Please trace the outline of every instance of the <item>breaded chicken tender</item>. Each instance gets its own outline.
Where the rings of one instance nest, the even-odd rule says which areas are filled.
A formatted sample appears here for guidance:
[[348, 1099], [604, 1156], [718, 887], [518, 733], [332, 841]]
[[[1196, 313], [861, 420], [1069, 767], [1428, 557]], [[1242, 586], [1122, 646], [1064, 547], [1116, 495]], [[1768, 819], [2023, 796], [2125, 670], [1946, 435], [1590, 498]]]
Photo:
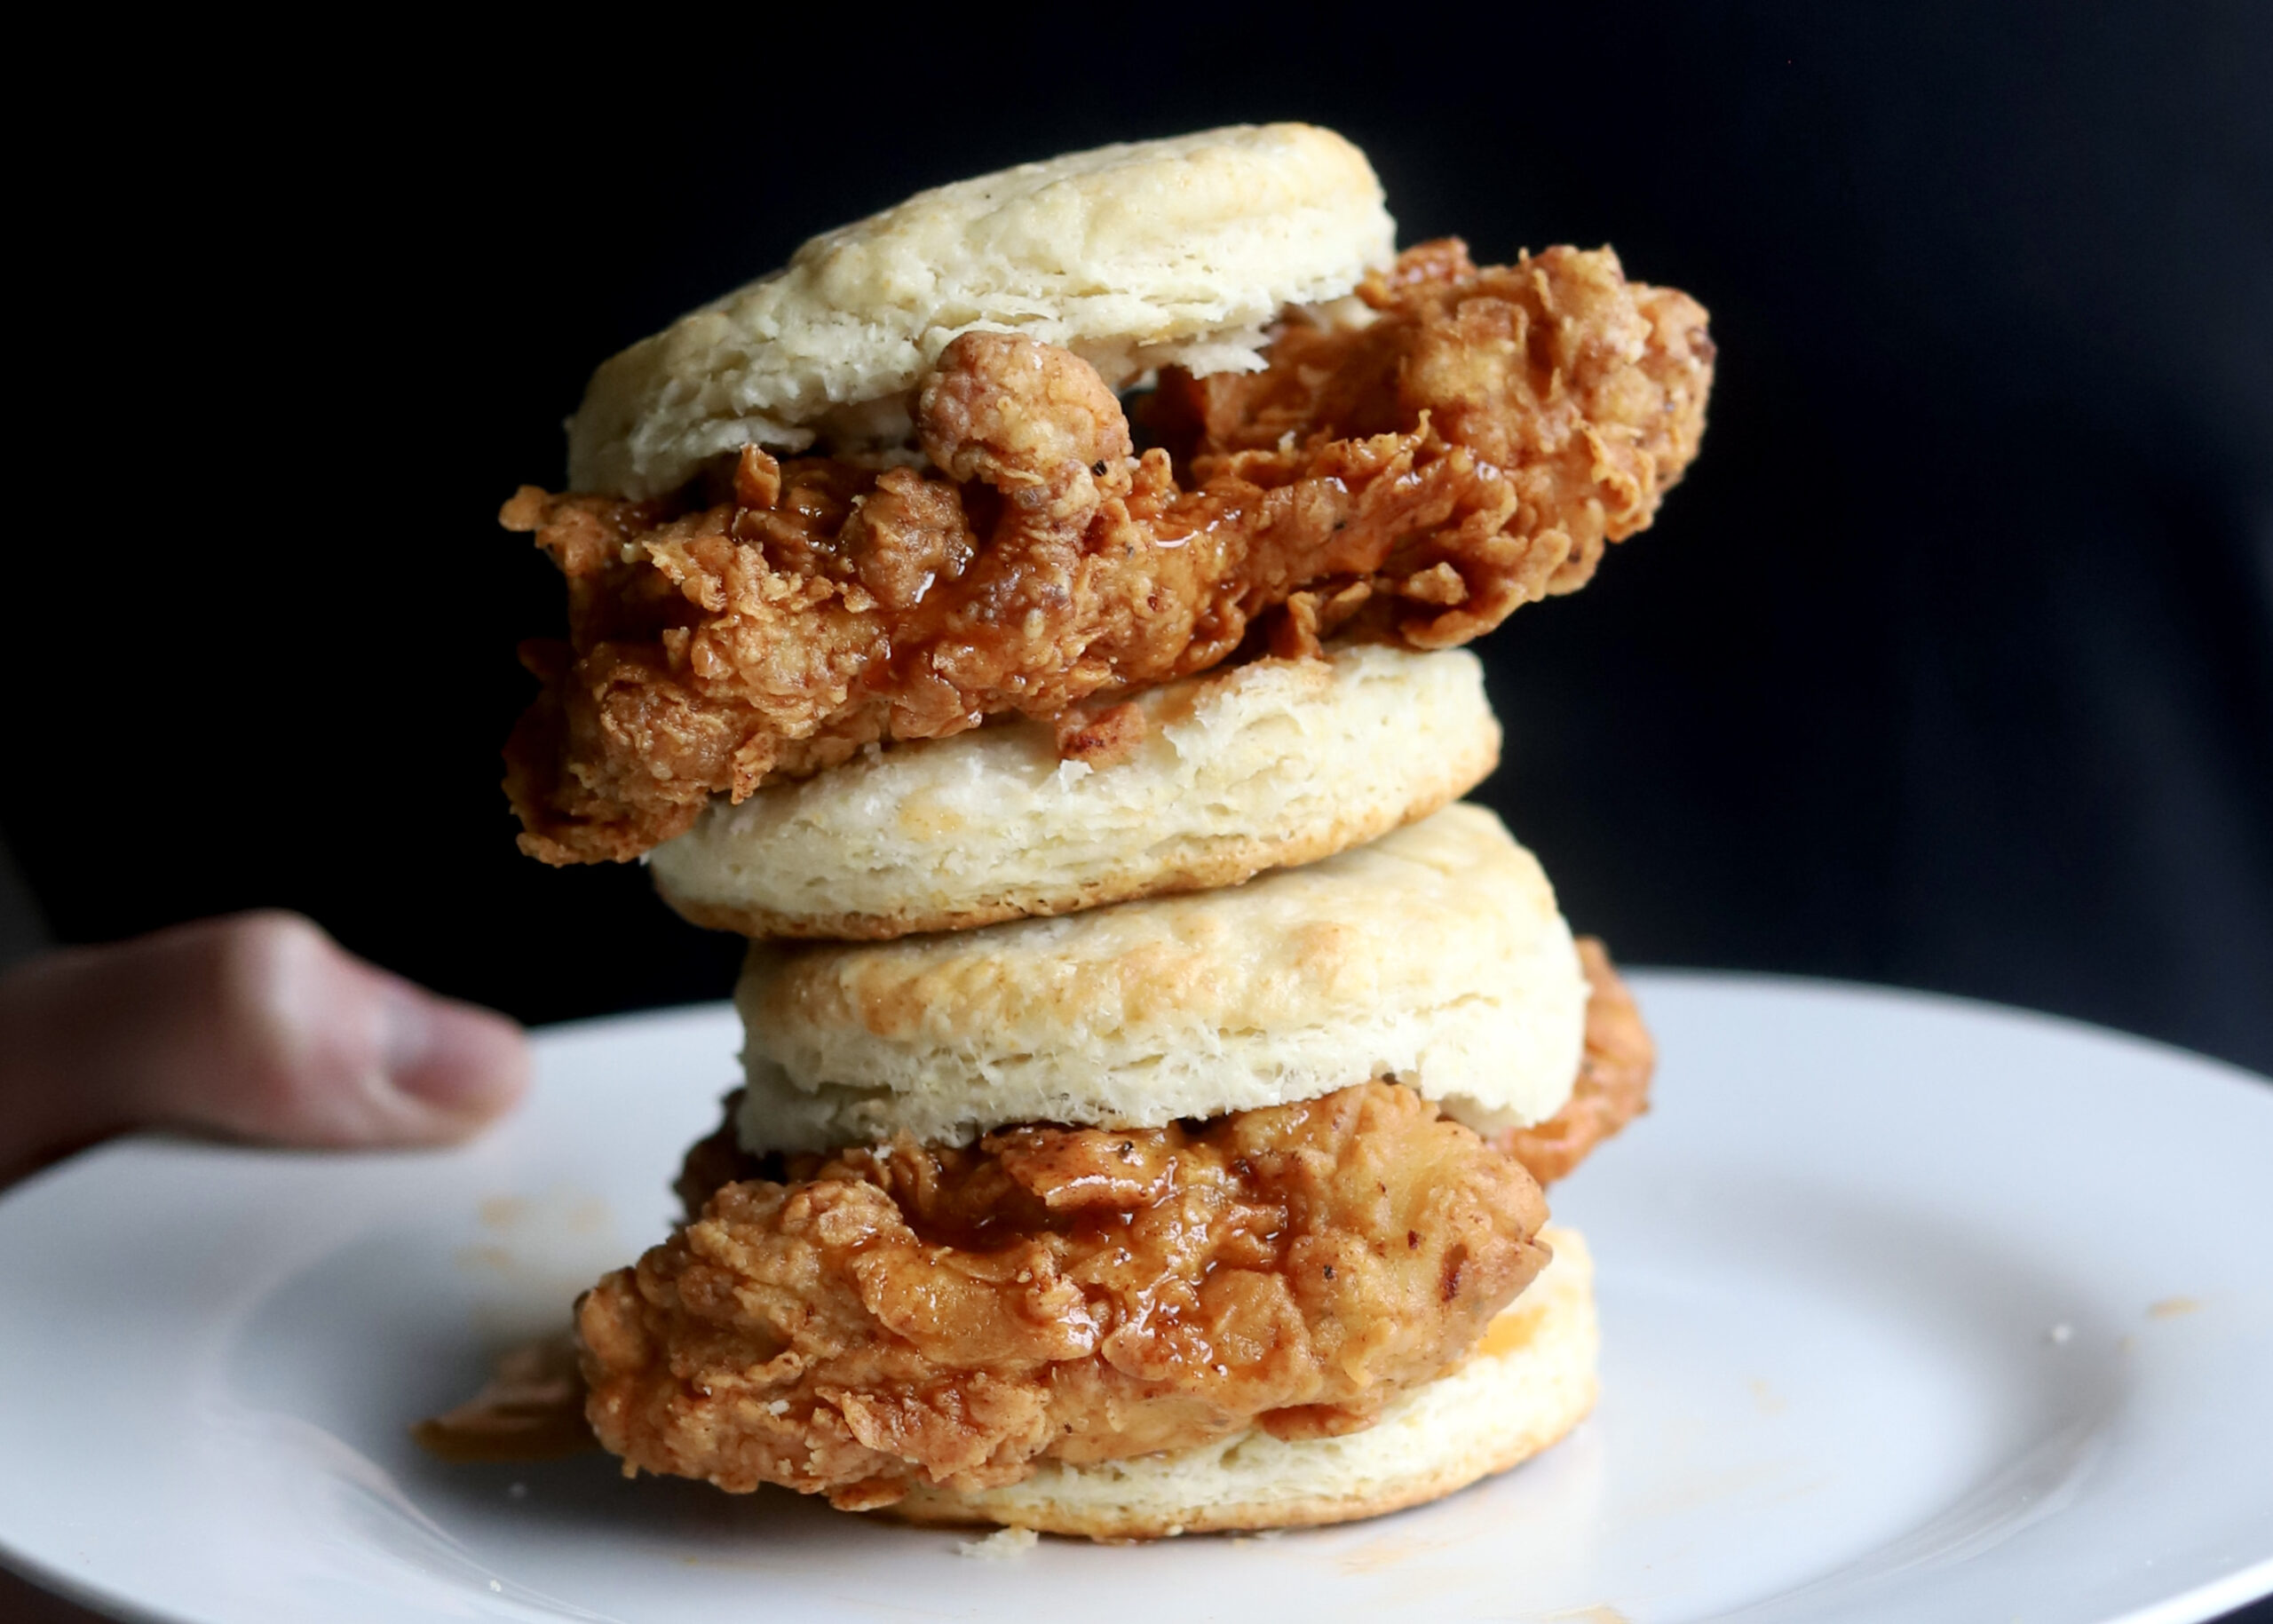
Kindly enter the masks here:
[[922, 466], [742, 451], [726, 487], [645, 503], [526, 488], [504, 507], [506, 527], [532, 533], [569, 581], [570, 638], [522, 649], [544, 689], [508, 743], [508, 788], [529, 853], [552, 863], [630, 860], [686, 829], [707, 800], [835, 764], [871, 741], [945, 737], [1009, 712], [1058, 722], [1064, 748], [1110, 755], [1128, 743], [1082, 702], [1194, 673], [1246, 649], [1305, 654], [1334, 633], [1444, 648], [1487, 631], [1521, 604], [1584, 584], [1608, 543], [1643, 528], [1697, 451], [1713, 369], [1704, 310], [1684, 294], [1627, 282], [1613, 253], [1560, 248], [1479, 271], [1456, 241], [1411, 249], [1333, 314], [1288, 312], [1261, 373], [1197, 379], [1166, 372], [1144, 416], [1156, 443], [1139, 453], [1120, 401], [1089, 364], [1065, 350], [1007, 333], [968, 332], [946, 346], [915, 404]]
[[1285, 1439], [1363, 1430], [1395, 1394], [1445, 1372], [1546, 1264], [1544, 1199], [1521, 1167], [1404, 1087], [1375, 1081], [1308, 1102], [1145, 1131], [1019, 1127], [962, 1150], [923, 1149], [909, 1142], [801, 1160], [784, 1180], [725, 1184], [679, 1233], [585, 1295], [578, 1317], [593, 1431], [632, 1469], [703, 1478], [733, 1492], [778, 1483], [855, 1509], [890, 1505], [919, 1482], [969, 1490], [1019, 1481], [1041, 1459], [1092, 1462], [1199, 1444], [1258, 1425]]

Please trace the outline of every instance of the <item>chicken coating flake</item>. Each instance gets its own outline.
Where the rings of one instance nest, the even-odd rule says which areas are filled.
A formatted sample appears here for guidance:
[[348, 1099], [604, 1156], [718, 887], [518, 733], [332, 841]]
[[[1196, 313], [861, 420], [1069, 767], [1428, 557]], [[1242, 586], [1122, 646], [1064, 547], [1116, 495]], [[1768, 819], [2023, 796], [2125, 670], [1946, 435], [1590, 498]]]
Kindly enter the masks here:
[[969, 1490], [1018, 1481], [1046, 1457], [1082, 1463], [1191, 1446], [1258, 1425], [1286, 1439], [1361, 1430], [1397, 1393], [1447, 1370], [1546, 1263], [1544, 1199], [1523, 1168], [1402, 1086], [1374, 1081], [1309, 1102], [1144, 1131], [1027, 1127], [994, 1133], [968, 1150], [921, 1149], [910, 1141], [798, 1160], [788, 1181], [727, 1183], [671, 1240], [598, 1284], [578, 1306], [590, 1421], [599, 1440], [631, 1469], [699, 1477], [734, 1492], [780, 1483], [856, 1510], [893, 1503], [918, 1481]]
[[531, 532], [568, 579], [570, 638], [524, 645], [521, 658], [544, 687], [507, 744], [507, 787], [528, 853], [552, 863], [630, 860], [686, 829], [713, 794], [740, 800], [772, 778], [817, 772], [873, 741], [944, 737], [1005, 712], [1057, 720], [1088, 699], [1191, 675], [1247, 648], [1303, 654], [1334, 633], [1449, 647], [1490, 630], [1521, 604], [1583, 585], [1607, 543], [1641, 530], [1697, 451], [1713, 370], [1704, 310], [1683, 293], [1628, 283], [1612, 252], [1558, 248], [1481, 271], [1449, 240], [1414, 247], [1359, 288], [1356, 309], [1334, 320], [1290, 311], [1260, 373], [1197, 379], [1167, 372], [1144, 414], [1157, 443], [1138, 456], [1119, 400], [1072, 353], [1010, 334], [969, 333], [946, 346], [916, 404], [923, 469], [743, 451], [725, 488], [646, 503], [523, 488], [500, 515], [507, 528]]

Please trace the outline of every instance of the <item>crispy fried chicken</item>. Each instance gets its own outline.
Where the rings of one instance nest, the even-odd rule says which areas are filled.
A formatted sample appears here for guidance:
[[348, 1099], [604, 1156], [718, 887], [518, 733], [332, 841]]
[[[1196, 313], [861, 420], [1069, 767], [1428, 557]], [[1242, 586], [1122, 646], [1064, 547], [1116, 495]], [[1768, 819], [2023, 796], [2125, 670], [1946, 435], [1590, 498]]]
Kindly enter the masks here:
[[1609, 543], [1643, 528], [1697, 450], [1713, 366], [1704, 310], [1683, 293], [1626, 282], [1614, 254], [1560, 248], [1479, 271], [1457, 241], [1420, 245], [1361, 286], [1355, 310], [1334, 318], [1289, 312], [1262, 373], [1199, 379], [1167, 373], [1144, 414], [1156, 444], [1138, 454], [1120, 402], [1089, 366], [1068, 352], [1008, 334], [970, 332], [946, 347], [915, 407], [922, 468], [742, 452], [728, 488], [645, 503], [524, 488], [503, 510], [507, 527], [532, 532], [569, 581], [569, 641], [525, 645], [522, 658], [545, 687], [508, 743], [508, 788], [529, 853], [552, 863], [629, 860], [685, 829], [713, 794], [741, 799], [770, 779], [818, 771], [875, 741], [940, 738], [1004, 712], [1059, 719], [1089, 697], [1190, 675], [1247, 647], [1300, 654], [1335, 632], [1446, 647], [1487, 631], [1522, 603], [1583, 585]]
[[1396, 1393], [1448, 1369], [1545, 1264], [1543, 1199], [1520, 1166], [1401, 1086], [1374, 1081], [1308, 1102], [1145, 1131], [1018, 1127], [962, 1150], [922, 1149], [909, 1142], [802, 1159], [787, 1180], [729, 1183], [669, 1241], [596, 1286], [578, 1309], [592, 1429], [631, 1468], [704, 1478], [733, 1492], [776, 1482], [856, 1509], [891, 1504], [919, 1481], [969, 1489], [1018, 1481], [1042, 1458], [1090, 1462], [1192, 1445], [1259, 1425], [1284, 1438], [1360, 1430]]

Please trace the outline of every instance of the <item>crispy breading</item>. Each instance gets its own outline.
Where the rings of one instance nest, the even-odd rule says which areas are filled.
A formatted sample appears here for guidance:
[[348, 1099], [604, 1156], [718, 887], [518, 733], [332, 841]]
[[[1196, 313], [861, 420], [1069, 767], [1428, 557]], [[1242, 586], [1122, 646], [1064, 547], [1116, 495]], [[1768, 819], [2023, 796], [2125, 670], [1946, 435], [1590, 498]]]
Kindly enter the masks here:
[[1334, 632], [1441, 648], [1479, 636], [1523, 603], [1582, 585], [1608, 543], [1642, 529], [1697, 450], [1713, 365], [1704, 310], [1683, 294], [1626, 282], [1613, 253], [1559, 248], [1479, 272], [1453, 241], [1413, 249], [1361, 288], [1358, 313], [1331, 321], [1290, 312], [1259, 375], [1163, 378], [1145, 416], [1159, 443], [1137, 456], [1119, 402], [1091, 368], [1068, 352], [1008, 334], [969, 333], [946, 347], [916, 404], [923, 468], [743, 452], [727, 488], [653, 503], [522, 490], [503, 511], [507, 527], [532, 532], [569, 582], [570, 639], [522, 649], [545, 689], [509, 741], [507, 786], [530, 853], [554, 863], [631, 859], [686, 828], [713, 794], [741, 799], [772, 777], [815, 772], [875, 741], [943, 737], [1007, 711], [1055, 720], [1088, 698], [1190, 675], [1247, 647], [1308, 654]]
[[593, 1430], [630, 1468], [699, 1477], [737, 1493], [775, 1482], [859, 1509], [892, 1503], [918, 1481], [970, 1489], [1018, 1481], [1042, 1458], [1092, 1462], [1184, 1446], [1260, 1426], [1284, 1438], [1360, 1430], [1395, 1394], [1448, 1369], [1547, 1262], [1540, 1191], [1522, 1168], [1402, 1086], [1374, 1081], [1308, 1102], [1145, 1131], [1019, 1127], [962, 1150], [924, 1150], [909, 1142], [801, 1160], [784, 1180], [727, 1183], [673, 1239], [586, 1294], [578, 1318]]

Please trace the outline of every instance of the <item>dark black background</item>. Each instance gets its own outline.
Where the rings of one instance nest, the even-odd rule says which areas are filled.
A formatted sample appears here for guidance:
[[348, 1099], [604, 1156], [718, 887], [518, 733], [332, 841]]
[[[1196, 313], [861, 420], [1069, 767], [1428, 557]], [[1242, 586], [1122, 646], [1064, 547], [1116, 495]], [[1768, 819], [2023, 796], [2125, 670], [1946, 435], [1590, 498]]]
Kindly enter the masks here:
[[343, 36], [286, 70], [209, 37], [153, 44], [94, 85], [105, 141], [44, 147], [27, 185], [41, 294], [17, 355], [21, 464], [6, 618], [18, 640], [1, 825], [55, 934], [90, 940], [251, 903], [305, 907], [356, 948], [418, 978], [537, 1020], [722, 994], [736, 946], [676, 922], [633, 868], [552, 872], [514, 854], [495, 750], [528, 689], [511, 645], [559, 625], [558, 581], [492, 514], [517, 482], [560, 479], [563, 418], [598, 359], [832, 226], [924, 185], [1067, 148], [1247, 118], [1329, 122], [1372, 153], [1406, 241], [1459, 232], [1485, 257], [1562, 241], [1615, 244], [1634, 275], [1686, 287], [1710, 306], [1723, 360], [1703, 459], [1649, 533], [1620, 547], [1583, 594], [1525, 610], [1485, 645], [1510, 749], [1486, 795], [1548, 863], [1572, 918], [1631, 961], [1792, 970], [1937, 987], [2079, 1015], [2273, 1069], [2273, 49], [2261, 6], [2000, 4], [1871, 9], [1754, 5], [1284, 13], [933, 16], [926, 30], [753, 10], [491, 51], [455, 38]]
[[1406, 241], [1459, 232], [1485, 257], [1562, 241], [1614, 243], [1634, 275], [1686, 287], [1710, 305], [1723, 362], [1703, 459], [1651, 532], [1623, 546], [1582, 595], [1525, 610], [1485, 646], [1509, 759], [1485, 794], [1548, 864], [1570, 915], [1632, 961], [1790, 970], [1942, 988], [2087, 1017], [2273, 1070], [2273, 32], [2260, 5], [1998, 4], [1875, 8], [1770, 5], [935, 12], [891, 21], [867, 9], [627, 15], [498, 47], [336, 15], [323, 34], [91, 28], [76, 52], [19, 57], [17, 91], [68, 108], [18, 142], [14, 489], [3, 606], [12, 658], [1, 828], [54, 935], [91, 940], [256, 903], [304, 907], [368, 955], [534, 1020], [722, 994], [738, 945], [680, 925], [631, 869], [548, 871], [514, 854], [495, 752], [527, 690], [511, 646], [558, 624], [550, 569], [490, 518], [516, 482], [561, 478], [561, 420], [598, 360], [829, 227], [926, 185], [1068, 148], [1239, 120], [1302, 117], [1338, 126], [1374, 155]]

